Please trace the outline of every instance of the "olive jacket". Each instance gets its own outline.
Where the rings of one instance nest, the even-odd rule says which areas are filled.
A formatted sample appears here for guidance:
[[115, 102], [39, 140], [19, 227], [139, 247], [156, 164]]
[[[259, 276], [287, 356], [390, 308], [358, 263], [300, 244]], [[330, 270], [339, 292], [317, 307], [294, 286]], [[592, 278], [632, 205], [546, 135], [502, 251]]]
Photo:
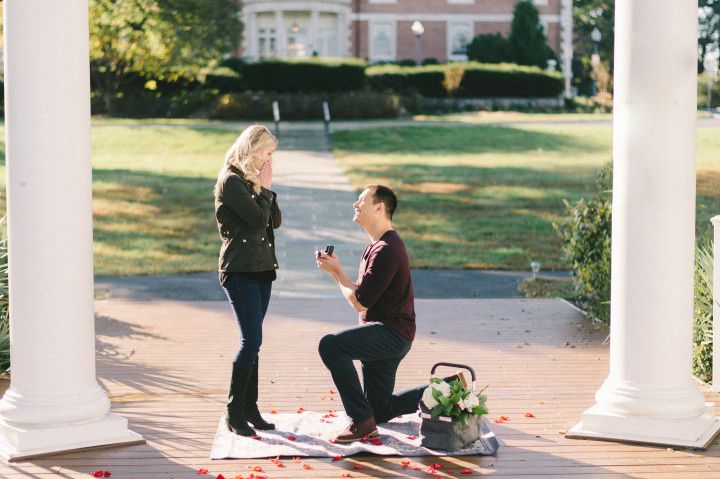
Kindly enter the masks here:
[[228, 165], [220, 174], [215, 199], [215, 216], [220, 237], [222, 242], [219, 255], [218, 268], [220, 273], [270, 271], [279, 268], [275, 250], [274, 229], [281, 225], [281, 213], [277, 203], [276, 194], [268, 189], [261, 188], [260, 194], [256, 194], [250, 182], [245, 180], [244, 175], [239, 169]]

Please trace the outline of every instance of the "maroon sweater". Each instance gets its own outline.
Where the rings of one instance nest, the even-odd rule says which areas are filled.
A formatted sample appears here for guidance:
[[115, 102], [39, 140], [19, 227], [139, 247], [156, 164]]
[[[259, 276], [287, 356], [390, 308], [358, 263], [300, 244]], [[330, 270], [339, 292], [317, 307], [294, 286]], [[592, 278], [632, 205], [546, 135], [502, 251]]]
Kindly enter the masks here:
[[381, 322], [393, 328], [408, 340], [413, 341], [416, 332], [413, 287], [410, 272], [408, 256], [403, 242], [395, 230], [389, 230], [376, 242], [368, 245], [363, 254], [357, 283], [359, 286], [355, 293], [357, 300], [368, 310], [360, 314], [360, 321], [365, 323], [370, 322]]

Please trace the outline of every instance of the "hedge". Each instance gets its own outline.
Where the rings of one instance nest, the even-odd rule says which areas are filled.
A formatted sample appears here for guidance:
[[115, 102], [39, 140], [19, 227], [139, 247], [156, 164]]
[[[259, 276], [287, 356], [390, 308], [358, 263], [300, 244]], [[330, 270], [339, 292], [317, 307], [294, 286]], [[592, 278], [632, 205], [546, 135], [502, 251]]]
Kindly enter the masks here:
[[262, 94], [247, 92], [221, 95], [216, 102], [210, 114], [210, 118], [225, 120], [272, 120], [272, 101], [278, 101], [280, 110], [281, 120], [313, 120], [322, 119], [322, 101], [328, 101], [332, 118], [337, 120], [346, 119], [389, 118], [397, 117], [401, 111], [399, 96], [387, 93], [361, 91], [360, 92], [322, 94]]
[[356, 59], [340, 59], [336, 60], [322, 59], [283, 60], [274, 59], [245, 64], [241, 69], [241, 74], [249, 90], [282, 93], [351, 91], [361, 89], [365, 83], [365, 69], [367, 65], [364, 61]]
[[[483, 64], [475, 62], [462, 63], [464, 70], [464, 75], [456, 96], [470, 98], [492, 98], [507, 97], [536, 98], [555, 97], [560, 95], [565, 87], [561, 73], [545, 71], [536, 67], [519, 66], [512, 64]], [[389, 90], [404, 94], [415, 92], [425, 96], [439, 98], [448, 96], [442, 84], [445, 76], [445, 65], [431, 65], [420, 67], [402, 67], [390, 65], [367, 68], [368, 83], [373, 89], [381, 91]]]

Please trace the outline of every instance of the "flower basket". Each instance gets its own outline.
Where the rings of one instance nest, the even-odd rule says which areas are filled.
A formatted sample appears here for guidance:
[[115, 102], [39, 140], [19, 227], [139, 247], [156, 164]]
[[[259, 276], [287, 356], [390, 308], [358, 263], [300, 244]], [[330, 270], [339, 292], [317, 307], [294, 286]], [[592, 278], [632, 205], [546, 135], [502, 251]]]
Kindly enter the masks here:
[[[446, 366], [465, 369], [470, 372], [472, 381], [472, 389], [468, 390], [460, 381], [456, 380], [449, 384], [441, 379], [433, 378], [420, 403], [422, 446], [432, 449], [437, 449], [449, 451], [456, 451], [480, 439], [483, 435], [483, 415], [487, 413], [485, 406], [485, 396], [475, 392], [475, 384], [476, 376], [473, 369], [465, 365], [449, 363], [436, 363], [431, 370], [431, 376], [439, 366]], [[488, 444], [487, 447], [497, 450], [497, 443], [495, 439], [495, 444]]]

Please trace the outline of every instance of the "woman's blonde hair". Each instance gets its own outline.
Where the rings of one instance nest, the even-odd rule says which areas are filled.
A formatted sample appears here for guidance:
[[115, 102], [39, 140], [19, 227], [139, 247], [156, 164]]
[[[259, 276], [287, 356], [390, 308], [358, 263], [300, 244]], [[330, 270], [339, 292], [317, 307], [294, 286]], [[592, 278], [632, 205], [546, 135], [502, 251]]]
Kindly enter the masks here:
[[[229, 149], [225, 156], [225, 163], [218, 179], [218, 183], [221, 179], [223, 170], [229, 165], [234, 166], [242, 172], [246, 180], [252, 183], [255, 193], [260, 193], [259, 172], [260, 170], [256, 164], [257, 154], [270, 148], [277, 148], [277, 141], [273, 134], [263, 125], [252, 125], [244, 130]], [[217, 195], [219, 186], [216, 182], [215, 192]]]

